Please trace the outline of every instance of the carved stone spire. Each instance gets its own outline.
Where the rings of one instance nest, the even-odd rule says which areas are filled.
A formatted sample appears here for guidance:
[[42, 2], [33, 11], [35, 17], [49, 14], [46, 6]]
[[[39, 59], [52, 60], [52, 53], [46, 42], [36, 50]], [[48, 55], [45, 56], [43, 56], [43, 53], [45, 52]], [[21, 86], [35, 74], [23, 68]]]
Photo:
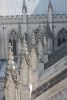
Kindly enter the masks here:
[[25, 0], [23, 0], [22, 12], [25, 11], [27, 14], [27, 8]]
[[7, 69], [9, 70], [11, 74], [15, 84], [17, 85], [18, 81], [18, 75], [14, 64], [15, 62], [14, 63], [14, 58], [12, 50], [12, 47], [10, 43], [9, 45], [8, 58], [8, 65]]
[[28, 51], [26, 42], [25, 38], [25, 34], [23, 34], [23, 40], [22, 49], [21, 60], [20, 73], [20, 83], [23, 85], [28, 85], [29, 84], [28, 81], [29, 77], [28, 72], [28, 62], [30, 61], [27, 61], [28, 57]]
[[[38, 73], [37, 62], [37, 58], [36, 47], [36, 43], [35, 38], [34, 31], [32, 31], [32, 35], [31, 48], [30, 58], [31, 68], [31, 72], [30, 76], [31, 80], [29, 81], [31, 81], [30, 85], [30, 89], [31, 91], [35, 89], [37, 86], [38, 88]], [[35, 80], [32, 79], [36, 78], [35, 79]]]
[[23, 43], [22, 54], [23, 56], [28, 55], [28, 51], [26, 42], [25, 37], [25, 33], [23, 36]]
[[49, 12], [50, 8], [53, 12], [53, 8], [51, 0], [49, 0], [48, 9]]
[[5, 100], [14, 100], [16, 99], [14, 98], [18, 98], [18, 99], [15, 100], [20, 100], [19, 99], [18, 97], [19, 96], [14, 95], [16, 94], [16, 90], [18, 93], [18, 90], [16, 88], [17, 85], [18, 87], [18, 81], [19, 83], [17, 71], [15, 70], [14, 61], [13, 62], [14, 59], [12, 49], [11, 44], [9, 44], [8, 55], [8, 65], [6, 71], [6, 75], [5, 88]]
[[52, 0], [49, 0], [48, 9], [48, 20], [51, 31], [52, 33], [53, 27], [53, 22], [52, 24], [53, 20], [53, 7], [51, 1]]
[[13, 62], [14, 58], [12, 50], [12, 47], [10, 43], [9, 45], [8, 56], [8, 63], [9, 65], [12, 64], [10, 65], [14, 64], [14, 60]]

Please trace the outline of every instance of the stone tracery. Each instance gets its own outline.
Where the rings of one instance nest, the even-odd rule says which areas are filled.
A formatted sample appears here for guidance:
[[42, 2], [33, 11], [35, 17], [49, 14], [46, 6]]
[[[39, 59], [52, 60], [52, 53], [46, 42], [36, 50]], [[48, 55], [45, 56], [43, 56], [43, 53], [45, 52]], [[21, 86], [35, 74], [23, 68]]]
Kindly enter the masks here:
[[14, 29], [10, 32], [9, 37], [9, 44], [10, 42], [13, 50], [14, 55], [17, 56], [17, 47], [18, 39], [18, 35]]

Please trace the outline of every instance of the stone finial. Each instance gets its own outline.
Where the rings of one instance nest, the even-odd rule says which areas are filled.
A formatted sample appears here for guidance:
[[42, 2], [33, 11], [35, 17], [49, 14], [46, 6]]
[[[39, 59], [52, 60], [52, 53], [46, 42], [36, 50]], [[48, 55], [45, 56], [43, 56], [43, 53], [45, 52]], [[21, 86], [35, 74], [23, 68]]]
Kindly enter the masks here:
[[25, 10], [26, 14], [27, 13], [27, 9], [26, 2], [27, 1], [23, 0], [22, 12]]

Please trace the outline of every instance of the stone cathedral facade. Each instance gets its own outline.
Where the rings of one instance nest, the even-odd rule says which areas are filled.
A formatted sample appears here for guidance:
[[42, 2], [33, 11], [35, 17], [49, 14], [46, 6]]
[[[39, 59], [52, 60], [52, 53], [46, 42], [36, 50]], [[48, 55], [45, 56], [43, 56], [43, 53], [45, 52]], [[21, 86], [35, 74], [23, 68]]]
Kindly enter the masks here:
[[0, 100], [67, 100], [67, 16], [63, 14], [63, 15], [57, 14], [55, 16], [54, 12], [53, 7], [51, 2], [49, 0], [47, 15], [30, 15], [30, 17], [27, 13], [27, 7], [25, 1], [26, 0], [23, 0], [22, 13], [22, 15], [21, 16], [15, 15], [17, 16], [8, 16], [2, 17], [4, 16], [0, 16]]

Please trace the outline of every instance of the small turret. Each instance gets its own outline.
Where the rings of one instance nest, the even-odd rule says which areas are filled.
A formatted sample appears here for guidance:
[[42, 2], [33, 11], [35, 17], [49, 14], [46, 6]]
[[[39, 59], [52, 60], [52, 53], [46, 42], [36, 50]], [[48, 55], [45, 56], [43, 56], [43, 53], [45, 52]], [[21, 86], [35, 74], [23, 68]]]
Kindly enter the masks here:
[[48, 9], [48, 20], [51, 31], [52, 31], [52, 27], [53, 23], [52, 24], [53, 20], [53, 7], [51, 1], [52, 0], [49, 0]]
[[23, 27], [23, 30], [21, 29], [23, 33], [26, 33], [27, 35], [27, 8], [25, 0], [23, 0], [23, 4], [22, 8], [23, 18], [22, 19], [23, 25], [22, 29]]
[[52, 0], [49, 0], [48, 9], [48, 13], [50, 10], [53, 11], [53, 7], [51, 1]]
[[25, 0], [23, 0], [22, 12], [22, 13], [26, 12], [27, 14], [27, 8]]

